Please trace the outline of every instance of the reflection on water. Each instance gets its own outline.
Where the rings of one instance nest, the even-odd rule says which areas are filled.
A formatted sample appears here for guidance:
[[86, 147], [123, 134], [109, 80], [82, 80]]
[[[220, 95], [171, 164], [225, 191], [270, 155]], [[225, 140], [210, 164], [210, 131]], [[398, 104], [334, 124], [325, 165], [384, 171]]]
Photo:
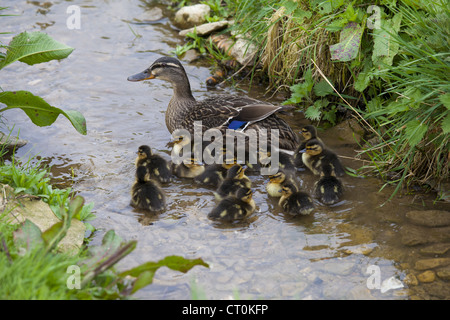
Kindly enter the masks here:
[[[138, 240], [137, 249], [118, 266], [125, 268], [173, 254], [191, 258], [201, 257], [210, 264], [210, 268], [197, 267], [184, 275], [165, 268], [158, 270], [153, 284], [135, 295], [143, 299], [185, 299], [191, 297], [191, 287], [196, 287], [211, 299], [233, 298], [236, 292], [240, 298], [307, 299], [407, 299], [411, 297], [428, 298], [444, 298], [449, 296], [448, 285], [439, 279], [430, 284], [431, 290], [412, 285], [385, 292], [368, 287], [368, 266], [380, 267], [382, 281], [391, 277], [404, 280], [419, 257], [416, 249], [402, 244], [401, 232], [405, 222], [405, 211], [433, 208], [444, 209], [444, 204], [432, 205], [433, 195], [405, 196], [386, 202], [392, 190], [386, 188], [380, 192], [381, 182], [374, 178], [344, 177], [345, 195], [342, 202], [327, 208], [316, 201], [316, 210], [312, 216], [293, 218], [282, 213], [275, 200], [268, 197], [265, 190], [266, 176], [251, 176], [257, 209], [248, 221], [232, 225], [216, 224], [206, 217], [215, 204], [213, 190], [193, 185], [190, 180], [178, 179], [164, 188], [167, 195], [167, 211], [157, 216], [134, 211], [129, 204], [129, 191], [134, 181], [134, 165], [135, 151], [139, 145], [147, 144], [169, 160], [171, 138], [165, 126], [164, 113], [172, 94], [171, 86], [160, 81], [139, 84], [127, 82], [126, 77], [141, 70], [162, 55], [166, 54], [182, 41], [168, 19], [158, 20], [158, 24], [150, 23], [127, 24], [150, 8], [140, 1], [81, 1], [81, 30], [70, 30], [65, 26], [67, 2], [54, 2], [47, 6], [33, 2], [19, 3], [9, 0], [4, 6], [10, 6], [10, 13], [21, 16], [4, 18], [12, 21], [1, 29], [16, 34], [24, 30], [31, 31], [43, 29], [58, 40], [76, 48], [71, 56], [63, 61], [30, 66], [17, 62], [2, 70], [2, 90], [28, 90], [45, 98], [50, 104], [66, 109], [74, 109], [83, 113], [88, 122], [88, 136], [79, 135], [63, 117], [50, 127], [40, 128], [33, 126], [21, 111], [11, 110], [4, 113], [8, 125], [16, 124], [14, 131], [30, 143], [18, 151], [20, 158], [38, 154], [43, 163], [51, 166], [56, 183], [61, 186], [71, 186], [89, 202], [95, 202], [94, 213], [98, 218], [91, 223], [98, 229], [91, 243], [98, 244], [106, 230], [113, 229], [126, 240]], [[201, 98], [208, 95], [204, 81], [211, 73], [207, 67], [199, 65], [186, 65], [195, 97]], [[338, 153], [350, 157], [343, 160], [345, 165], [357, 169], [353, 147], [342, 146], [325, 132], [322, 139]], [[311, 193], [315, 178], [307, 172], [301, 172], [302, 188]], [[287, 119], [296, 130], [308, 123], [300, 112]], [[254, 87], [251, 96], [265, 100], [260, 89]], [[2, 35], [2, 43], [8, 43], [12, 35]], [[235, 89], [227, 88], [227, 92], [238, 93]]]

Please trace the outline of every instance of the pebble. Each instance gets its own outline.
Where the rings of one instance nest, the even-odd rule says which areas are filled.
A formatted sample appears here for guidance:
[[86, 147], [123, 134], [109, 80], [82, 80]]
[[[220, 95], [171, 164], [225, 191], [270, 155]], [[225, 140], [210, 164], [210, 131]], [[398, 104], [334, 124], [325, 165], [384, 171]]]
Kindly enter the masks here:
[[182, 30], [179, 33], [180, 36], [185, 36], [190, 32], [196, 32], [197, 36], [207, 36], [216, 31], [219, 31], [223, 29], [228, 26], [228, 21], [216, 21], [218, 22], [214, 22], [202, 24], [192, 28]]
[[411, 274], [406, 275], [404, 279], [403, 278], [403, 282], [407, 285], [411, 286], [411, 285], [415, 286], [418, 285], [418, 280], [416, 276], [414, 274], [410, 273]]
[[450, 258], [432, 258], [430, 259], [424, 259], [416, 261], [415, 265], [415, 269], [419, 270], [423, 270], [430, 269], [442, 266], [446, 266], [446, 265], [450, 264]]
[[410, 211], [406, 213], [406, 217], [411, 223], [423, 226], [430, 227], [441, 227], [450, 225], [450, 211], [430, 210], [426, 210], [424, 211]]
[[440, 279], [447, 280], [447, 281], [450, 280], [450, 266], [446, 266], [446, 267], [438, 269], [436, 272], [437, 275]]
[[419, 252], [422, 254], [438, 255], [442, 255], [446, 253], [449, 249], [450, 251], [450, 243], [435, 243], [437, 244], [432, 244], [420, 249]]
[[425, 283], [432, 282], [435, 280], [436, 276], [435, 272], [431, 270], [428, 270], [424, 272], [418, 275], [417, 274], [417, 278], [420, 282]]

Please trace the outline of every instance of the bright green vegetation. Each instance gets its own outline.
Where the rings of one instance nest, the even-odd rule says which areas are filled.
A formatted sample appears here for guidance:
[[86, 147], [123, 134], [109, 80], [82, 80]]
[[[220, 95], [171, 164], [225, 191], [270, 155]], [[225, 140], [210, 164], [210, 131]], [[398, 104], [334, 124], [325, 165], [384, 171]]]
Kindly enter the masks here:
[[[260, 70], [268, 78], [269, 88], [289, 93], [286, 104], [295, 104], [305, 112], [305, 116], [320, 126], [335, 124], [350, 114], [356, 115], [369, 134], [362, 155], [372, 160], [372, 165], [361, 168], [365, 172], [372, 172], [381, 176], [387, 183], [396, 185], [395, 193], [405, 187], [416, 185], [428, 185], [435, 188], [449, 179], [450, 85], [448, 78], [450, 71], [450, 4], [444, 0], [417, 1], [413, 0], [383, 0], [373, 1], [355, 0], [350, 3], [340, 0], [263, 0], [217, 1], [202, 1], [211, 6], [213, 17], [232, 18], [236, 23], [230, 28], [234, 33], [245, 37], [259, 47], [258, 62], [254, 70], [255, 75]], [[443, 193], [438, 197], [449, 197]], [[183, 1], [185, 5], [191, 2]]]

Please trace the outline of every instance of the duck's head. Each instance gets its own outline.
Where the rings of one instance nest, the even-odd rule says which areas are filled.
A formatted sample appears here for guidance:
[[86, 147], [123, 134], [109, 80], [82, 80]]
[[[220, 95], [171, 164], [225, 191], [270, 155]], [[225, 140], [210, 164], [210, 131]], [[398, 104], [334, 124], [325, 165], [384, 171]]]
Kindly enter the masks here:
[[137, 181], [142, 182], [148, 181], [150, 179], [150, 175], [146, 166], [138, 166], [136, 170], [136, 177]]
[[176, 58], [168, 57], [163, 57], [158, 59], [148, 68], [141, 72], [134, 75], [128, 77], [127, 80], [133, 82], [145, 80], [158, 79], [165, 80], [171, 82], [175, 82], [180, 81], [180, 79], [184, 80], [187, 78], [186, 73], [183, 67], [180, 62]]
[[150, 147], [146, 145], [143, 145], [139, 147], [137, 152], [138, 156], [139, 159], [142, 160], [148, 158], [152, 155], [152, 152]]
[[292, 183], [288, 183], [284, 185], [281, 191], [282, 195], [282, 196], [286, 197], [294, 193], [297, 189]]
[[316, 128], [312, 125], [306, 125], [308, 126], [304, 126], [301, 130], [301, 133], [304, 139], [307, 140], [314, 139], [317, 137], [317, 133]]
[[236, 195], [237, 198], [245, 202], [250, 202], [252, 199], [252, 190], [249, 188], [241, 188], [237, 190]]
[[234, 165], [228, 170], [227, 174], [227, 178], [231, 178], [240, 179], [244, 176], [244, 172], [245, 170], [241, 165], [237, 164], [235, 165]]
[[270, 182], [277, 183], [282, 183], [285, 179], [286, 176], [285, 175], [282, 171], [280, 171], [273, 175], [269, 175], [269, 178]]
[[323, 150], [323, 144], [319, 141], [316, 139], [312, 139], [308, 141], [305, 146], [305, 149], [304, 149], [299, 152], [305, 153], [305, 152], [310, 155], [313, 156], [321, 154]]

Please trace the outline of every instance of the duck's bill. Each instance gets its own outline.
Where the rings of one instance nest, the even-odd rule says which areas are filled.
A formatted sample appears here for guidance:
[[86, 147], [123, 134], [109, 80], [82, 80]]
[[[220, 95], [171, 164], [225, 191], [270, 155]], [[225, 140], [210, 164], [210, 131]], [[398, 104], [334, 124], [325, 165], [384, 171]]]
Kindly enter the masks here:
[[130, 76], [126, 79], [129, 81], [135, 82], [140, 81], [152, 79], [156, 78], [155, 77], [154, 75], [146, 71], [143, 71], [143, 72]]

